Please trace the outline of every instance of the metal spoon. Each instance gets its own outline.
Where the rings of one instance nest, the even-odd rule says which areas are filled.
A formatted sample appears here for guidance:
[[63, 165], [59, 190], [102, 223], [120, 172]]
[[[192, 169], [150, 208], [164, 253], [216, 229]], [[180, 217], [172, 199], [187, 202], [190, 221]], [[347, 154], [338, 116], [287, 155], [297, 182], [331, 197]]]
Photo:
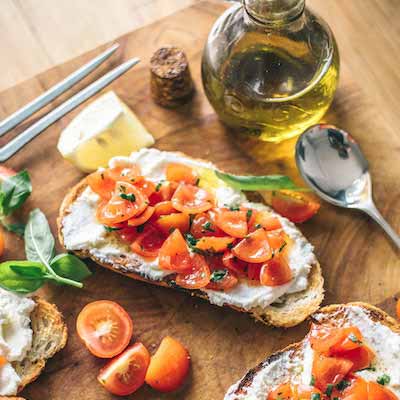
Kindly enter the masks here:
[[301, 174], [304, 179], [321, 198], [330, 203], [345, 208], [352, 208], [362, 210], [375, 220], [385, 231], [400, 249], [400, 238], [385, 220], [376, 207], [372, 197], [371, 178], [368, 169], [368, 163], [360, 148], [350, 134], [332, 125], [318, 124], [306, 130], [299, 138], [296, 145], [296, 162]]

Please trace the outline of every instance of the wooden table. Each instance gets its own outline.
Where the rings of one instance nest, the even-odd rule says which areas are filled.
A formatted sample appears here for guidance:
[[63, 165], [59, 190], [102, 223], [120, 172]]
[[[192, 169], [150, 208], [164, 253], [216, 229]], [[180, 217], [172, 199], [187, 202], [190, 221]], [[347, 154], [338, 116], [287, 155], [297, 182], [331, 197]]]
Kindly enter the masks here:
[[[286, 331], [266, 327], [235, 311], [219, 308], [172, 290], [159, 288], [133, 281], [90, 264], [95, 274], [78, 294], [72, 288], [48, 286], [42, 293], [59, 306], [66, 318], [70, 332], [67, 348], [53, 359], [37, 382], [29, 386], [23, 394], [30, 399], [112, 399], [95, 381], [96, 374], [103, 362], [90, 356], [78, 340], [74, 328], [76, 316], [85, 303], [101, 297], [118, 301], [135, 317], [135, 337], [153, 349], [166, 334], [176, 336], [190, 347], [193, 362], [192, 375], [181, 392], [164, 396], [144, 387], [134, 399], [220, 399], [229, 385], [268, 354], [302, 337], [307, 328], [306, 324]], [[156, 147], [168, 150], [180, 149], [191, 155], [209, 159], [222, 168], [234, 172], [287, 172], [296, 178], [292, 154], [293, 142], [275, 148], [251, 141], [237, 142], [221, 124], [203, 95], [200, 79], [201, 48], [210, 27], [223, 8], [216, 2], [199, 2], [191, 9], [119, 39], [122, 51], [113, 63], [138, 55], [144, 60], [132, 73], [124, 75], [111, 86], [136, 112], [157, 139]], [[396, 126], [400, 125], [400, 106], [398, 61], [399, 57], [395, 23], [399, 2], [356, 0], [312, 0], [311, 5], [329, 21], [337, 37], [342, 57], [342, 69], [338, 93], [326, 120], [348, 129], [360, 143], [370, 162], [378, 206], [395, 229], [400, 230], [400, 203], [399, 166], [400, 138]], [[323, 204], [320, 214], [300, 228], [314, 245], [325, 276], [326, 303], [362, 300], [378, 305], [393, 314], [395, 297], [399, 295], [400, 267], [399, 254], [379, 228], [365, 216]], [[32, 207], [39, 207], [46, 213], [54, 232], [58, 206], [67, 190], [83, 176], [75, 168], [62, 160], [55, 148], [59, 133], [79, 110], [79, 108], [51, 127], [10, 160], [9, 165], [17, 169], [28, 168], [32, 176], [34, 191], [24, 209], [25, 215]], [[165, 110], [153, 104], [149, 98], [148, 63], [151, 54], [165, 39], [183, 47], [187, 52], [198, 92], [192, 105], [177, 111]], [[98, 49], [44, 73], [0, 94], [0, 119], [5, 116], [98, 53]], [[23, 241], [8, 236], [6, 259], [23, 258]], [[203, 146], [205, 138], [209, 146]]]

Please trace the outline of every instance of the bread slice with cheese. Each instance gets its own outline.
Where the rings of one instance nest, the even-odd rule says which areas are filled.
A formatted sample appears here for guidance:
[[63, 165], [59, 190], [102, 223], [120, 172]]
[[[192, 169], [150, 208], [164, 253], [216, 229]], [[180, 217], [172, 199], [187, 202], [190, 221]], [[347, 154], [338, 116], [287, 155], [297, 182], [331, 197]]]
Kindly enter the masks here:
[[[323, 298], [323, 281], [320, 266], [313, 253], [313, 249], [295, 225], [282, 216], [277, 216], [284, 227], [295, 243], [292, 262], [296, 276], [293, 285], [275, 288], [255, 287], [241, 281], [240, 288], [222, 293], [209, 290], [186, 290], [190, 294], [203, 298], [214, 304], [227, 306], [242, 312], [246, 312], [261, 322], [282, 327], [289, 327], [298, 324], [318, 308]], [[135, 255], [126, 244], [122, 243], [116, 232], [106, 232], [103, 226], [96, 221], [95, 210], [100, 198], [89, 188], [86, 177], [67, 193], [61, 206], [58, 221], [59, 240], [68, 251], [72, 251], [81, 257], [91, 259], [102, 266], [131, 278], [165, 287], [176, 287], [168, 276], [164, 276], [154, 264], [147, 265], [146, 261]], [[258, 203], [250, 203], [243, 194], [229, 187], [217, 178], [214, 173], [215, 166], [207, 161], [194, 159], [181, 153], [159, 151], [155, 149], [144, 149], [128, 157], [118, 157], [110, 160], [110, 166], [133, 163], [140, 167], [144, 176], [155, 181], [163, 179], [163, 170], [169, 162], [186, 164], [200, 173], [200, 187], [214, 189], [218, 202], [240, 201], [252, 206], [273, 211], [265, 205]]]
[[[56, 306], [39, 297], [34, 298], [36, 305], [30, 316], [31, 320], [31, 327], [33, 332], [32, 345], [26, 356], [22, 361], [13, 363], [13, 367], [21, 379], [20, 385], [18, 388], [18, 393], [22, 391], [27, 385], [37, 379], [43, 370], [48, 359], [52, 357], [58, 352], [65, 347], [67, 339], [67, 327], [61, 314], [58, 310]], [[0, 396], [0, 400], [21, 399], [16, 397]]]
[[[354, 326], [360, 329], [363, 336], [363, 341], [375, 354], [374, 366], [355, 373], [355, 375], [372, 382], [379, 381], [379, 377], [386, 375], [390, 378], [390, 382], [385, 386], [400, 398], [400, 324], [383, 311], [369, 304], [360, 302], [346, 304], [325, 306], [310, 317], [311, 321], [318, 326], [328, 325], [338, 327], [345, 327]], [[313, 379], [311, 372], [314, 352], [311, 347], [307, 336], [301, 342], [293, 344], [273, 354], [250, 371], [241, 379], [229, 388], [224, 398], [226, 400], [265, 400], [276, 387], [287, 382], [308, 386]]]

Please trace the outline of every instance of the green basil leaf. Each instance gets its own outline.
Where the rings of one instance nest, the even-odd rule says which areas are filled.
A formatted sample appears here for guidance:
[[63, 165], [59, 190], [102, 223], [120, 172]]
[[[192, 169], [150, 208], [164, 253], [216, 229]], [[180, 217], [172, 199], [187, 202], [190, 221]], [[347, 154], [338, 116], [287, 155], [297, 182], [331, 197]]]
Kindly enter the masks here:
[[2, 182], [1, 187], [1, 191], [3, 194], [1, 198], [1, 206], [3, 215], [8, 215], [21, 206], [29, 196], [32, 191], [32, 187], [30, 179], [29, 174], [26, 170], [24, 170], [15, 175], [8, 178]]
[[0, 287], [4, 288], [4, 289], [19, 293], [30, 293], [35, 291], [41, 287], [45, 280], [46, 269], [42, 264], [29, 261], [8, 261], [0, 264]]
[[283, 175], [247, 176], [232, 175], [215, 170], [216, 176], [223, 181], [234, 188], [240, 190], [250, 191], [263, 190], [269, 191], [276, 190], [287, 190], [306, 191], [310, 189], [298, 187], [288, 176]]
[[25, 240], [25, 251], [28, 260], [40, 262], [44, 264], [48, 263], [53, 259], [55, 252], [55, 241], [50, 229], [48, 222], [44, 214], [38, 209], [34, 209], [29, 216], [28, 222], [25, 228], [25, 232], [24, 236]]
[[75, 281], [81, 282], [92, 274], [84, 262], [77, 257], [71, 254], [58, 254], [51, 262], [50, 265], [56, 274], [62, 277], [74, 280]]
[[211, 275], [210, 277], [210, 281], [215, 282], [217, 282], [223, 279], [224, 279], [228, 272], [225, 268], [224, 270], [214, 270]]
[[17, 222], [18, 223], [7, 223], [3, 221], [2, 220], [2, 225], [9, 231], [14, 233], [22, 237], [24, 236], [25, 226], [25, 225], [26, 224]]

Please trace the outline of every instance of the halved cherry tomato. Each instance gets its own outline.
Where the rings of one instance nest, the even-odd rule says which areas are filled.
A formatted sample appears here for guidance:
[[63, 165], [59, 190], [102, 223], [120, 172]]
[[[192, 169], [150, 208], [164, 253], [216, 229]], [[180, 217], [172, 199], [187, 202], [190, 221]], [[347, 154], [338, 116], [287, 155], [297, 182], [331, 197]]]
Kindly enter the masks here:
[[118, 304], [114, 302], [106, 300], [101, 300], [87, 304], [78, 315], [76, 326], [78, 335], [91, 353], [100, 358], [111, 358], [121, 353], [128, 345], [133, 333], [133, 323], [131, 318], [125, 310]]
[[[212, 278], [207, 286], [207, 289], [216, 290], [226, 291], [233, 288], [234, 287], [238, 284], [238, 279], [234, 272], [228, 269], [224, 269], [223, 272], [225, 272], [222, 278], [217, 280], [212, 280]], [[211, 279], [212, 277], [214, 275], [211, 275]]]
[[287, 236], [284, 231], [280, 230], [273, 230], [275, 231], [271, 231], [267, 232], [268, 242], [273, 253], [278, 253], [284, 249], [287, 244]]
[[230, 236], [238, 238], [242, 238], [247, 235], [248, 230], [247, 223], [247, 215], [246, 211], [233, 211], [221, 209], [216, 212], [216, 225], [223, 231]]
[[128, 166], [121, 166], [110, 168], [106, 170], [106, 176], [115, 182], [120, 181], [126, 182], [131, 184], [136, 183], [144, 179], [141, 175], [140, 168], [136, 165], [131, 164]]
[[139, 188], [147, 197], [148, 198], [150, 198], [153, 193], [154, 193], [156, 189], [156, 185], [152, 182], [148, 180], [144, 179], [141, 180], [135, 183], [135, 186]]
[[276, 254], [262, 266], [260, 274], [260, 284], [267, 286], [278, 286], [283, 285], [291, 281], [292, 277], [292, 273], [289, 265], [285, 258], [277, 254]]
[[192, 222], [191, 229], [191, 234], [196, 238], [200, 238], [206, 236], [225, 236], [225, 233], [220, 230], [215, 224], [211, 217], [209, 213], [200, 213], [195, 216]]
[[199, 289], [207, 286], [210, 281], [210, 270], [203, 256], [198, 254], [191, 254], [192, 262], [192, 266], [190, 271], [182, 273], [177, 274], [175, 281], [177, 285], [187, 289]]
[[281, 224], [278, 218], [268, 211], [252, 210], [252, 214], [248, 222], [249, 232], [251, 232], [261, 227], [268, 231], [270, 231], [282, 228]]
[[292, 395], [293, 395], [292, 391], [292, 387], [290, 383], [284, 383], [275, 388], [275, 389], [268, 394], [267, 400], [291, 400], [293, 399]]
[[195, 186], [198, 181], [199, 177], [196, 171], [189, 167], [183, 164], [174, 163], [170, 163], [167, 167], [166, 172], [166, 177], [168, 181], [174, 181], [180, 183], [185, 183], [190, 184]]
[[398, 398], [393, 392], [381, 385], [375, 382], [371, 381], [370, 380], [367, 384], [368, 396], [368, 400], [398, 400]]
[[8, 361], [7, 360], [5, 357], [0, 355], [0, 368], [6, 364], [7, 364]]
[[188, 374], [190, 366], [190, 356], [186, 348], [177, 340], [167, 335], [162, 341], [155, 354], [151, 358], [150, 364], [146, 374], [145, 380], [148, 385], [161, 392], [171, 392], [177, 390], [184, 382]]
[[176, 182], [160, 182], [160, 183], [156, 185], [155, 192], [153, 192], [149, 199], [150, 203], [150, 205], [154, 205], [158, 203], [171, 200], [172, 197], [178, 185]]
[[154, 215], [155, 219], [162, 215], [167, 215], [172, 213], [176, 213], [178, 211], [172, 206], [172, 202], [170, 201], [162, 201], [162, 202], [155, 204], [154, 207], [155, 208]]
[[214, 198], [210, 193], [203, 189], [196, 186], [185, 184], [180, 184], [172, 197], [172, 203], [174, 208], [182, 212], [190, 214], [195, 214], [207, 211], [214, 206]]
[[156, 258], [162, 245], [164, 242], [166, 237], [158, 230], [151, 225], [146, 224], [142, 233], [139, 234], [131, 245], [131, 250], [137, 254], [142, 256], [146, 258]]
[[105, 170], [99, 170], [87, 176], [86, 180], [88, 184], [92, 191], [99, 195], [102, 199], [109, 199], [112, 197], [115, 186], [115, 181], [108, 177]]
[[192, 258], [189, 252], [186, 242], [181, 233], [180, 230], [176, 229], [170, 234], [163, 244], [159, 252], [159, 267], [164, 270], [170, 270], [178, 272], [183, 271], [187, 271], [191, 269], [192, 265]]
[[242, 260], [251, 263], [260, 263], [264, 262], [268, 260], [272, 257], [272, 252], [268, 241], [268, 237], [266, 231], [262, 228], [261, 228], [249, 234], [243, 239], [232, 249], [232, 253], [237, 257]]
[[226, 251], [233, 242], [234, 242], [235, 238], [229, 237], [220, 237], [206, 236], [208, 237], [203, 237], [198, 240], [196, 244], [197, 249], [213, 253], [221, 253]]
[[16, 175], [17, 173], [16, 171], [3, 165], [0, 165], [0, 182], [1, 182], [7, 179], [12, 176]]
[[332, 384], [336, 385], [338, 383], [352, 370], [353, 364], [350, 360], [348, 360], [341, 358], [327, 357], [317, 353], [314, 357], [312, 369], [312, 374], [315, 379], [315, 386], [322, 391], [325, 392], [328, 385]]
[[336, 328], [341, 330], [343, 336], [341, 341], [337, 343], [331, 347], [330, 352], [333, 355], [338, 355], [345, 352], [356, 349], [362, 346], [363, 337], [358, 327], [354, 326], [350, 326], [352, 327]]
[[130, 226], [138, 226], [143, 224], [149, 220], [152, 216], [154, 212], [155, 208], [151, 206], [148, 206], [141, 214], [133, 218], [129, 219], [127, 223], [129, 227]]
[[273, 192], [271, 204], [274, 210], [291, 221], [295, 223], [301, 223], [306, 221], [316, 214], [320, 207], [320, 204], [316, 201], [303, 195], [289, 191], [276, 191], [278, 192]]
[[232, 271], [237, 275], [241, 277], [247, 276], [246, 275], [246, 273], [247, 263], [243, 261], [238, 259], [231, 251], [227, 251], [223, 254], [222, 258], [222, 262], [225, 267]]
[[138, 342], [131, 346], [116, 358], [112, 360], [101, 369], [97, 379], [110, 393], [120, 396], [126, 396], [131, 394], [138, 390], [145, 382], [145, 378], [150, 362], [150, 354], [143, 344]]
[[147, 206], [148, 202], [147, 198], [137, 187], [125, 182], [117, 182], [115, 191], [112, 197], [108, 202], [106, 201], [101, 202], [98, 207], [96, 212], [97, 220], [106, 225], [111, 225], [128, 220], [137, 215], [141, 214]]
[[247, 268], [247, 275], [250, 280], [260, 281], [260, 277], [261, 269], [263, 264], [261, 263], [248, 263]]
[[172, 214], [164, 215], [160, 216], [153, 224], [165, 234], [167, 235], [175, 229], [179, 230], [183, 233], [189, 232], [190, 219], [189, 215], [184, 213], [170, 213]]
[[342, 353], [339, 357], [349, 360], [353, 363], [352, 372], [353, 372], [369, 367], [374, 359], [375, 355], [373, 351], [366, 345], [362, 345], [362, 346]]
[[336, 396], [342, 400], [368, 400], [368, 387], [367, 383], [364, 379], [357, 377], [352, 376], [348, 381], [351, 384], [341, 392], [343, 393], [332, 393], [332, 396]]

